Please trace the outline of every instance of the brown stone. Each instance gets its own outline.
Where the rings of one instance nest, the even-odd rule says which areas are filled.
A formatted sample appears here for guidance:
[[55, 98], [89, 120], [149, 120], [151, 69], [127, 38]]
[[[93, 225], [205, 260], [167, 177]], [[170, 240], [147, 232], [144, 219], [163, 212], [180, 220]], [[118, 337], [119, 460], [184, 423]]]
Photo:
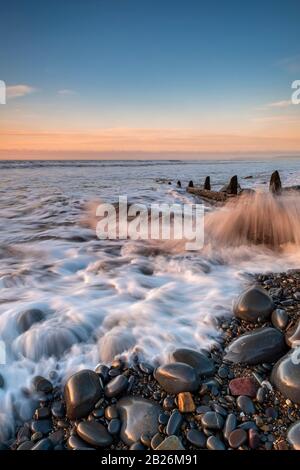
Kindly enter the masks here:
[[234, 430], [230, 433], [228, 441], [231, 448], [237, 449], [247, 441], [247, 435], [246, 431], [240, 428]]
[[192, 396], [190, 392], [182, 392], [177, 395], [177, 402], [179, 411], [183, 413], [191, 413], [195, 411], [195, 404]]
[[257, 389], [258, 387], [254, 379], [250, 377], [239, 377], [241, 378], [236, 378], [231, 380], [229, 384], [229, 388], [232, 395], [234, 396], [238, 396], [242, 395], [251, 397], [255, 397], [256, 395]]
[[254, 429], [249, 429], [248, 434], [248, 438], [249, 446], [251, 449], [255, 449], [259, 447], [260, 443], [260, 438], [258, 432]]

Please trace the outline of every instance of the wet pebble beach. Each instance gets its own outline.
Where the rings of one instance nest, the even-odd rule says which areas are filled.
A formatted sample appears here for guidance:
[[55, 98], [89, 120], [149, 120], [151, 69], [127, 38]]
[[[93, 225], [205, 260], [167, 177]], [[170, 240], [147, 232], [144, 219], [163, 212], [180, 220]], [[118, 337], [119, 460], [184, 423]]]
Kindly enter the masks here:
[[24, 394], [37, 405], [31, 420], [18, 426], [15, 436], [11, 440], [1, 444], [1, 449], [24, 450], [88, 450], [92, 449], [129, 450], [253, 450], [300, 450], [300, 367], [297, 354], [297, 342], [300, 338], [300, 271], [293, 270], [285, 273], [250, 276], [249, 286], [234, 303], [232, 317], [219, 320], [220, 339], [210, 351], [198, 351], [179, 348], [171, 354], [168, 363], [152, 364], [144, 362], [138, 357], [133, 357], [129, 365], [122, 357], [117, 357], [109, 366], [102, 364], [97, 365], [94, 370], [81, 370], [69, 378], [63, 388], [58, 379], [58, 374], [54, 371], [47, 377], [36, 376], [30, 389], [24, 389]]

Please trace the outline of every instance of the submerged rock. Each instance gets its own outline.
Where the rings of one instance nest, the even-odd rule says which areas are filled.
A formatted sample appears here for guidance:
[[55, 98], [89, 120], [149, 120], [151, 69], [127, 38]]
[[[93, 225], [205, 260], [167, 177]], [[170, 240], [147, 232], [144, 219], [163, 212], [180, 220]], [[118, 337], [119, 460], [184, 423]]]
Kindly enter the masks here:
[[283, 355], [286, 349], [284, 338], [284, 335], [279, 330], [269, 327], [264, 328], [260, 328], [252, 332], [243, 334], [232, 342], [228, 347], [226, 351], [225, 360], [234, 363], [243, 363], [252, 365], [267, 362], [273, 362]]
[[153, 402], [144, 398], [128, 396], [120, 399], [117, 403], [117, 408], [121, 419], [122, 425], [120, 435], [123, 442], [128, 445], [131, 445], [139, 441], [142, 434], [148, 434], [151, 439], [158, 431], [158, 418], [162, 410], [160, 406]]
[[83, 418], [91, 412], [102, 394], [102, 390], [98, 376], [93, 370], [82, 370], [71, 376], [68, 380], [65, 386], [64, 393], [66, 404], [68, 418], [72, 420]]
[[287, 354], [278, 361], [275, 365], [272, 371], [271, 376], [271, 381], [276, 388], [281, 392], [284, 397], [288, 398], [294, 402], [300, 404], [300, 354], [298, 349]]
[[41, 321], [45, 318], [45, 314], [41, 310], [32, 308], [20, 313], [17, 319], [17, 327], [20, 333], [22, 333], [28, 330], [32, 325]]
[[199, 387], [199, 380], [197, 375], [195, 369], [187, 364], [176, 362], [163, 365], [157, 368], [154, 373], [155, 378], [164, 390], [168, 392], [168, 393], [177, 394], [181, 392], [194, 391]]
[[215, 370], [214, 362], [204, 354], [200, 352], [191, 349], [181, 348], [175, 350], [172, 354], [170, 360], [175, 362], [179, 362], [187, 364], [194, 368], [199, 376], [210, 376], [214, 374]]
[[274, 308], [274, 304], [272, 299], [268, 294], [266, 290], [258, 286], [252, 286], [242, 293], [235, 304], [234, 308], [234, 312], [235, 316], [243, 320], [251, 322], [256, 322], [259, 320], [263, 321], [268, 320]]

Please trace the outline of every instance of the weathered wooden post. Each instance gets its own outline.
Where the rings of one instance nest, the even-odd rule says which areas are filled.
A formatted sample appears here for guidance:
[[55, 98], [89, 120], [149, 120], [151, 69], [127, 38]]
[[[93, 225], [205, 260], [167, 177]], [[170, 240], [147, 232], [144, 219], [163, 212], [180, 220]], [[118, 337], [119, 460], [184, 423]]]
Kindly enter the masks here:
[[280, 194], [282, 189], [282, 186], [280, 176], [278, 171], [277, 170], [273, 172], [270, 178], [269, 190], [274, 194]]
[[209, 190], [210, 192], [211, 189], [210, 176], [207, 176], [205, 179], [204, 185], [204, 189], [207, 190]]
[[188, 187], [191, 187], [189, 188], [194, 187], [193, 181], [191, 181], [193, 180], [189, 181]]
[[177, 182], [177, 187], [180, 188], [182, 187], [181, 182], [179, 179]]

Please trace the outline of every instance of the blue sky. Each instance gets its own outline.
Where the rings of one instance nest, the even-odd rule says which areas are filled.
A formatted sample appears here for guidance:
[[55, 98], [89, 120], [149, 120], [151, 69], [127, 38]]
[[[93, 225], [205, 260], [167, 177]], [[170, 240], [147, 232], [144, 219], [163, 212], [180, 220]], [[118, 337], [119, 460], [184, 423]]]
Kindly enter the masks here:
[[[5, 109], [0, 108], [0, 122], [6, 130], [21, 130], [29, 132], [93, 133], [107, 129], [129, 129], [133, 139], [134, 129], [158, 130], [162, 136], [162, 130], [191, 130], [192, 136], [212, 133], [241, 136], [251, 131], [253, 136], [271, 137], [281, 118], [293, 119], [290, 127], [297, 130], [300, 109], [288, 105], [292, 81], [300, 78], [300, 45], [299, 34], [300, 2], [296, 0], [225, 1], [163, 0], [70, 0], [58, 1], [12, 0], [1, 7], [0, 52], [0, 77], [11, 89], [11, 97]], [[24, 93], [16, 93], [14, 87], [24, 85]]]

